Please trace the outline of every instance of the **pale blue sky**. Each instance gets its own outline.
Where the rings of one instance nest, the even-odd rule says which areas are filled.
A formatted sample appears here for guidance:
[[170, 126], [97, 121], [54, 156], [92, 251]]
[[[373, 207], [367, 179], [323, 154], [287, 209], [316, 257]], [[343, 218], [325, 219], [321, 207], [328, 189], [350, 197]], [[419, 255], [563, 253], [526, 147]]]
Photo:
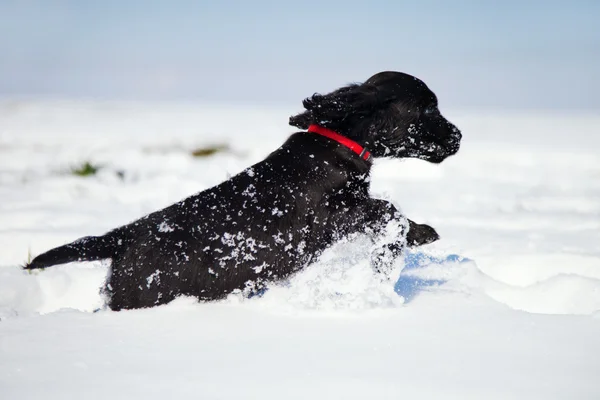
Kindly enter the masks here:
[[0, 0], [0, 96], [31, 95], [119, 99], [189, 100], [296, 103], [316, 91], [323, 92], [353, 81], [362, 81], [380, 70], [399, 70], [419, 76], [437, 93], [443, 105], [459, 107], [545, 108], [600, 109], [600, 1], [505, 0], [319, 1], [310, 0], [282, 1], [251, 0], [247, 1], [57, 0]]

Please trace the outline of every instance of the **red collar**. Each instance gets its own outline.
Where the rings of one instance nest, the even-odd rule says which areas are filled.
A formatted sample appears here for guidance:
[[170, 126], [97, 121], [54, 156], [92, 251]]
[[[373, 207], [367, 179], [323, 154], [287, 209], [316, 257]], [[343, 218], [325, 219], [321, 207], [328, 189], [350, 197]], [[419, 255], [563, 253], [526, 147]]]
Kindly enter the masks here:
[[329, 138], [348, 148], [352, 151], [359, 155], [364, 161], [370, 162], [372, 157], [370, 152], [367, 149], [356, 142], [327, 128], [325, 128], [315, 124], [311, 124], [308, 129], [308, 132], [316, 133]]

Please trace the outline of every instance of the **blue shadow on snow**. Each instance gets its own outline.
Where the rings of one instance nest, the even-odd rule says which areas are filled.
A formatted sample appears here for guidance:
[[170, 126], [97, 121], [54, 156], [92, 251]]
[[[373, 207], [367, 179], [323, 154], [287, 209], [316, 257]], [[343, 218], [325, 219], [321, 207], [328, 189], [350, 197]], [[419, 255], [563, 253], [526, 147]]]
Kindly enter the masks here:
[[433, 279], [425, 279], [405, 273], [420, 269], [433, 264], [458, 263], [466, 262], [470, 260], [455, 254], [451, 254], [443, 258], [433, 256], [418, 252], [405, 254], [405, 266], [398, 280], [394, 286], [395, 292], [403, 297], [406, 303], [412, 301], [417, 294], [426, 289], [433, 286], [439, 286], [445, 283], [447, 280]]

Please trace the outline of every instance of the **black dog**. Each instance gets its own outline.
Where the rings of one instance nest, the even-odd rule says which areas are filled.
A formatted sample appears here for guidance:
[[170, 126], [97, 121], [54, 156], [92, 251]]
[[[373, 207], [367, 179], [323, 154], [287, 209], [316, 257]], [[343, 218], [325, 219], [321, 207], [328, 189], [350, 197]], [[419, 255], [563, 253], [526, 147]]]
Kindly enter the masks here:
[[[73, 261], [113, 259], [105, 290], [109, 307], [114, 310], [148, 307], [166, 303], [181, 295], [195, 296], [203, 301], [221, 299], [236, 289], [248, 293], [261, 288], [267, 283], [285, 278], [305, 267], [334, 242], [353, 233], [366, 232], [378, 237], [391, 220], [407, 225], [407, 221], [389, 202], [368, 197], [371, 157], [414, 157], [437, 163], [458, 151], [461, 138], [460, 131], [439, 113], [436, 96], [423, 82], [412, 76], [397, 72], [382, 72], [359, 84], [349, 85], [326, 95], [316, 94], [302, 102], [306, 111], [290, 118], [290, 124], [305, 130], [291, 135], [285, 143], [263, 160], [223, 183], [98, 237], [85, 237], [37, 256], [25, 269], [36, 269]], [[375, 269], [381, 269], [382, 254], [398, 254], [407, 243], [411, 246], [433, 242], [439, 237], [433, 228], [408, 221], [408, 228], [374, 257]]]

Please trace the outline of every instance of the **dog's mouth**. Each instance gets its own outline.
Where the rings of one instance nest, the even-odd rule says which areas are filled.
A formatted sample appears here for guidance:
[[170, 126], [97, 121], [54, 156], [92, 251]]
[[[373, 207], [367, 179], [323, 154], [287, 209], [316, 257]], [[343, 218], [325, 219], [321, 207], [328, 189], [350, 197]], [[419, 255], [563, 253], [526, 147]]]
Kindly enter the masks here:
[[440, 163], [447, 158], [457, 153], [460, 147], [460, 143], [462, 136], [461, 132], [453, 125], [448, 122], [448, 131], [451, 133], [441, 138], [436, 136], [425, 134], [421, 134], [422, 130], [415, 128], [409, 129], [408, 144], [406, 147], [410, 154], [409, 156], [434, 163]]
[[457, 153], [458, 149], [455, 150], [438, 144], [434, 143], [427, 148], [415, 157], [423, 160], [434, 163], [440, 163], [450, 156]]

